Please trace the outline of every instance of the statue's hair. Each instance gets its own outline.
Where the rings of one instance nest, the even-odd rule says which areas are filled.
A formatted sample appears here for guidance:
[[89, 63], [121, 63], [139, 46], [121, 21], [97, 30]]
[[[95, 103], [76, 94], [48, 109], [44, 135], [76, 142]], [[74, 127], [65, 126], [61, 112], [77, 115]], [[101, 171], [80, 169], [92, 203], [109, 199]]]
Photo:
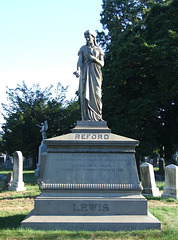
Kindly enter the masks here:
[[94, 45], [97, 46], [96, 38], [96, 34], [95, 31], [91, 30], [88, 30], [84, 32], [85, 39], [87, 35], [90, 34], [93, 36], [94, 40]]

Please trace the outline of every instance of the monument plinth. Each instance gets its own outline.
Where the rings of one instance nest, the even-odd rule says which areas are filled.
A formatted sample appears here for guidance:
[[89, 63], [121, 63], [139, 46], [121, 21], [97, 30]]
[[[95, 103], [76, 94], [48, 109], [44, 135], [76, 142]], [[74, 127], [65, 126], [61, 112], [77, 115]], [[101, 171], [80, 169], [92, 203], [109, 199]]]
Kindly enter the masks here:
[[79, 121], [71, 133], [53, 138], [44, 140], [44, 142], [47, 147], [47, 156], [43, 174], [43, 179], [40, 186], [42, 193], [35, 200], [35, 208], [22, 223], [23, 228], [63, 230], [104, 230], [111, 231], [141, 229], [160, 229], [160, 222], [149, 213], [147, 209], [147, 201], [141, 194], [142, 187], [139, 182], [135, 160], [135, 148], [139, 141], [113, 134], [107, 126], [106, 122]]

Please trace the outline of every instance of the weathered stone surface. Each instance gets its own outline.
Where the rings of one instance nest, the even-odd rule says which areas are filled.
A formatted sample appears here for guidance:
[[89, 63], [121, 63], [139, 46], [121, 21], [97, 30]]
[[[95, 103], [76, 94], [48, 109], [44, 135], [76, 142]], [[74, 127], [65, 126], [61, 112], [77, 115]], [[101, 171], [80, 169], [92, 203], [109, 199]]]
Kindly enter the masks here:
[[165, 167], [165, 187], [163, 188], [163, 192], [162, 197], [169, 197], [178, 198], [178, 166], [172, 164]]
[[117, 135], [111, 133], [105, 122], [78, 122], [76, 127], [72, 131], [72, 133], [49, 139], [43, 140], [47, 147], [47, 152], [43, 177], [40, 187], [42, 194], [35, 199], [35, 207], [33, 211], [22, 223], [22, 228], [47, 229], [84, 230], [110, 230], [115, 231], [119, 230], [140, 229], [160, 228], [160, 222], [148, 214], [147, 207], [147, 201], [141, 194], [142, 189], [138, 177], [135, 160], [135, 148], [138, 144], [137, 140], [131, 139]]
[[42, 157], [42, 154], [45, 153], [46, 153], [47, 149], [47, 147], [43, 142], [42, 140], [40, 147], [39, 145], [38, 159], [37, 169], [36, 167], [35, 171], [35, 176], [40, 176], [41, 178], [40, 174], [41, 164], [42, 159], [41, 161]]
[[8, 190], [13, 191], [24, 191], [27, 189], [24, 187], [23, 176], [23, 157], [21, 152], [20, 151], [16, 151], [13, 155], [13, 179], [9, 185]]
[[87, 192], [73, 193], [75, 192], [70, 193], [66, 193], [58, 192], [56, 193], [47, 191], [38, 196], [35, 201], [35, 214], [37, 215], [41, 214], [45, 215], [49, 215], [53, 214], [58, 215], [69, 215], [73, 216], [78, 215], [78, 216], [87, 215], [129, 215], [147, 215], [147, 200], [141, 195], [135, 194], [135, 195], [119, 193], [114, 192], [114, 193], [109, 192], [107, 193], [101, 192], [103, 193], [93, 192], [91, 193]]
[[13, 179], [13, 172], [12, 174], [11, 172], [7, 174], [4, 181], [4, 189], [7, 189], [8, 191], [9, 186], [11, 183]]
[[30, 228], [42, 230], [63, 230], [78, 231], [82, 230], [89, 231], [118, 231], [123, 230], [121, 231], [139, 230], [160, 229], [161, 225], [160, 223], [152, 214], [148, 213], [148, 215], [127, 215], [93, 216], [75, 216], [53, 215], [45, 215], [41, 216], [32, 214], [30, 218], [23, 221], [21, 226], [24, 228]]
[[143, 189], [142, 194], [146, 195], [159, 196], [161, 195], [159, 191], [159, 188], [156, 187], [156, 185], [154, 173], [153, 165], [150, 164], [146, 162], [141, 165], [140, 166], [140, 170], [141, 178]]

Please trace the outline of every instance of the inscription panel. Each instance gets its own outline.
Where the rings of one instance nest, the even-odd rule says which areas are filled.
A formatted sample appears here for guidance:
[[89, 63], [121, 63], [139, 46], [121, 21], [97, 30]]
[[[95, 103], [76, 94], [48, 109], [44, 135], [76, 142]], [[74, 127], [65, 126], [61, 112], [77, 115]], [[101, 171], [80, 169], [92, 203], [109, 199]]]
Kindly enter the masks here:
[[130, 154], [108, 153], [65, 153], [57, 154], [51, 153], [47, 161], [43, 180], [46, 183], [72, 184], [138, 184], [138, 179], [135, 162], [134, 155]]

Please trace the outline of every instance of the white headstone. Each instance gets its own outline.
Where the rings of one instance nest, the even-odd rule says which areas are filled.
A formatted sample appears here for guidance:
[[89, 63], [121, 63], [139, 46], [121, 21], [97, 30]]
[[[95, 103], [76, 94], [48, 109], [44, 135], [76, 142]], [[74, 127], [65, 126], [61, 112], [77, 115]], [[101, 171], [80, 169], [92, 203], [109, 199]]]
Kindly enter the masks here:
[[13, 158], [13, 179], [8, 188], [8, 190], [13, 191], [24, 191], [27, 189], [24, 187], [23, 176], [23, 157], [21, 151], [16, 151], [15, 153], [14, 151]]
[[156, 185], [154, 173], [153, 165], [150, 164], [146, 162], [141, 165], [140, 166], [140, 170], [141, 178], [143, 189], [142, 194], [145, 195], [159, 196], [161, 195], [159, 191], [159, 188], [156, 187]]
[[163, 192], [162, 197], [170, 197], [177, 198], [178, 200], [178, 166], [172, 164], [165, 167], [165, 187], [163, 188]]

